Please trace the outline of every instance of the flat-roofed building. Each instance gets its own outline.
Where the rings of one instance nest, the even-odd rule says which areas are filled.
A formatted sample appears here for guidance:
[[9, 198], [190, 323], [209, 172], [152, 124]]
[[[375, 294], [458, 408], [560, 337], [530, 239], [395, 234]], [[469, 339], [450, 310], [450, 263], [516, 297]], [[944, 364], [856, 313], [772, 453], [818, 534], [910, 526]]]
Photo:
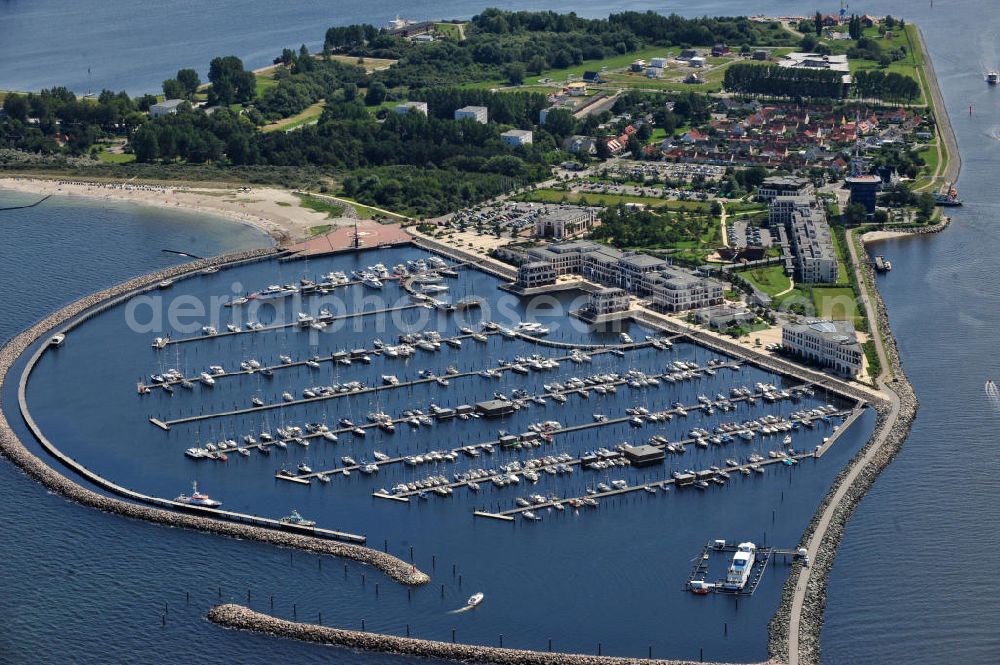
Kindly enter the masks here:
[[835, 373], [856, 379], [862, 372], [864, 354], [852, 323], [848, 321], [812, 320], [802, 323], [787, 323], [782, 326], [782, 345], [788, 352], [824, 367], [832, 369]]
[[593, 292], [589, 296], [587, 305], [584, 308], [589, 315], [600, 316], [625, 311], [629, 308], [630, 300], [628, 293], [623, 289], [615, 287], [605, 287]]
[[454, 120], [471, 119], [479, 123], [484, 124], [488, 124], [488, 108], [484, 106], [466, 106], [454, 111]]
[[669, 264], [662, 259], [647, 254], [633, 253], [624, 256], [618, 261], [621, 286], [627, 290], [639, 292], [644, 289], [646, 275], [666, 269]]
[[656, 308], [669, 312], [683, 311], [718, 305], [724, 301], [724, 289], [722, 283], [714, 279], [700, 277], [686, 271], [671, 267], [657, 272], [650, 273], [645, 276], [645, 290], [649, 295], [650, 302]]
[[413, 110], [427, 116], [428, 114], [428, 106], [426, 102], [418, 101], [408, 101], [396, 105], [394, 108], [394, 112], [403, 116]]
[[533, 261], [519, 266], [518, 273], [517, 284], [525, 288], [530, 288], [554, 284], [557, 278], [556, 271], [551, 262], [545, 261]]
[[513, 129], [502, 133], [500, 136], [503, 144], [512, 147], [518, 147], [531, 144], [533, 141], [533, 135], [532, 131], [528, 130]]
[[535, 221], [535, 236], [541, 238], [549, 238], [560, 240], [591, 229], [596, 215], [593, 210], [585, 208], [562, 208], [538, 216]]
[[870, 215], [874, 213], [876, 205], [877, 192], [881, 189], [882, 181], [880, 176], [871, 174], [873, 175], [864, 175], [850, 176], [845, 179], [846, 184], [850, 191], [850, 203], [857, 203], [865, 207], [866, 213]]
[[770, 176], [765, 179], [758, 189], [757, 196], [758, 201], [769, 202], [779, 196], [805, 196], [810, 197], [815, 194], [814, 186], [808, 179], [795, 176]]
[[182, 99], [170, 99], [159, 103], [154, 104], [149, 107], [149, 117], [154, 118], [172, 114], [176, 114], [180, 105], [186, 101]]

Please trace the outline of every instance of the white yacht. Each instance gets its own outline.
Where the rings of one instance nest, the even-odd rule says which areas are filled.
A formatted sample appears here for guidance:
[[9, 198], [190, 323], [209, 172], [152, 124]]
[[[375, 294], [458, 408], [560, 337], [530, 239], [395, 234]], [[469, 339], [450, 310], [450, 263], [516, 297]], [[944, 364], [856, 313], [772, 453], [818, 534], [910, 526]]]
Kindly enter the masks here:
[[748, 582], [754, 566], [756, 546], [751, 542], [739, 543], [737, 551], [734, 555], [732, 563], [728, 571], [726, 580], [724, 584], [724, 588], [732, 590], [742, 590]]

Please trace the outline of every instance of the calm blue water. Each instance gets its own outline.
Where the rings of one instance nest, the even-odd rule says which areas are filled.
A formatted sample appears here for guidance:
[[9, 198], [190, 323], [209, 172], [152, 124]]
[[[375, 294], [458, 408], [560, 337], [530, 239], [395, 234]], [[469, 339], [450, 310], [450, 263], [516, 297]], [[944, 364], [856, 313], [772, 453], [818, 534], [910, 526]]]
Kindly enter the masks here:
[[[371, 536], [392, 533], [390, 547], [405, 556], [412, 541], [420, 566], [437, 549], [436, 583], [446, 583], [445, 602], [435, 588], [417, 593], [410, 607], [400, 589], [386, 580], [374, 599], [373, 572], [361, 590], [359, 567], [319, 566], [317, 559], [268, 547], [120, 520], [54, 498], [8, 465], [0, 465], [5, 500], [0, 506], [6, 533], [0, 544], [5, 602], [0, 605], [0, 662], [132, 662], [149, 653], [170, 662], [271, 662], [276, 655], [305, 662], [404, 662], [396, 658], [351, 653], [217, 630], [200, 619], [217, 597], [244, 601], [249, 586], [252, 606], [267, 610], [273, 593], [276, 614], [313, 620], [320, 611], [325, 621], [402, 632], [409, 621], [416, 635], [449, 638], [453, 626], [461, 639], [492, 642], [503, 623], [506, 645], [544, 647], [551, 631], [556, 649], [602, 641], [606, 652], [644, 654], [651, 640], [657, 655], [694, 656], [703, 642], [706, 657], [750, 660], [764, 657], [764, 626], [781, 582], [766, 583], [739, 615], [719, 597], [687, 604], [675, 581], [693, 554], [691, 516], [702, 522], [697, 537], [740, 537], [738, 525], [769, 525], [769, 508], [794, 539], [841, 457], [830, 456], [788, 474], [799, 505], [774, 500], [774, 485], [745, 482], [704, 496], [638, 497], [630, 504], [571, 519], [548, 518], [534, 528], [476, 523], [462, 501], [405, 506], [365, 504], [372, 524], [353, 524], [328, 498], [342, 487], [312, 487], [305, 502], [300, 491], [267, 505], [242, 483], [274, 496], [260, 460], [233, 460], [227, 469], [203, 469], [214, 493], [277, 516], [292, 506]], [[939, 237], [890, 243], [880, 248], [895, 264], [882, 287], [922, 409], [906, 447], [859, 508], [847, 532], [831, 577], [823, 641], [825, 662], [997, 662], [1000, 654], [994, 623], [998, 602], [974, 576], [997, 565], [995, 417], [981, 391], [996, 349], [996, 296], [991, 277], [998, 247], [994, 169], [997, 159], [996, 91], [985, 88], [978, 74], [998, 64], [996, 15], [982, 0], [938, 1], [934, 9], [900, 2], [873, 2], [855, 11], [904, 13], [923, 27], [963, 150], [962, 196], [967, 202], [950, 231]], [[315, 5], [306, 16], [300, 3], [279, 8], [244, 2], [235, 13], [217, 4], [149, 29], [149, 14], [104, 3], [82, 15], [64, 14], [76, 5], [54, 2], [0, 4], [0, 88], [36, 88], [64, 82], [84, 92], [88, 87], [80, 56], [92, 53], [103, 78], [92, 86], [146, 90], [180, 66], [203, 66], [209, 57], [229, 49], [260, 65], [281, 47], [319, 39], [300, 27], [371, 18]], [[6, 243], [0, 276], [6, 297], [0, 300], [0, 337], [7, 337], [52, 309], [80, 295], [175, 260], [158, 249], [198, 238], [204, 252], [267, 241], [225, 225], [192, 233], [191, 218], [54, 200], [47, 207], [0, 217]], [[157, 486], [160, 468], [135, 484], [168, 493], [184, 482], [176, 457], [187, 441], [121, 421], [107, 432], [134, 431], [133, 453], [95, 462], [129, 477], [159, 449], [177, 480]], [[755, 5], [682, 2], [680, 13], [811, 13], [816, 7], [777, 1]], [[123, 350], [132, 373], [107, 384], [108, 398], [134, 410], [123, 391], [140, 373], [138, 359], [152, 360], [145, 342]], [[443, 615], [474, 588], [486, 590], [490, 603], [472, 615]], [[453, 521], [481, 547], [471, 555], [455, 535], [428, 545], [422, 530], [437, 534]], [[581, 622], [547, 631], [555, 622], [531, 610], [534, 603], [577, 612]], [[407, 17], [473, 14], [475, 7], [442, 6], [422, 13], [406, 7]], [[142, 57], [111, 57], [110, 51], [141, 32]], [[361, 504], [361, 486], [347, 485], [344, 499]], [[462, 589], [449, 577], [453, 561], [464, 575]], [[593, 16], [627, 6], [577, 8]], [[640, 596], [623, 598], [615, 586], [633, 587]], [[189, 43], [179, 45], [169, 36], [175, 25]], [[170, 603], [167, 627], [161, 627], [163, 603]], [[521, 554], [497, 562], [504, 547]], [[729, 622], [729, 640], [722, 639], [719, 621]], [[168, 14], [183, 3], [157, 9]]]
[[[531, 452], [498, 453], [491, 458], [424, 467], [388, 466], [374, 479], [356, 474], [309, 488], [274, 481], [275, 471], [304, 461], [317, 469], [338, 466], [341, 454], [363, 459], [378, 449], [393, 456], [494, 439], [498, 426], [519, 433], [532, 423], [555, 418], [568, 425], [592, 422], [593, 412], [620, 416], [629, 405], [665, 409], [672, 401], [695, 402], [698, 395], [780, 378], [757, 370], [725, 371], [699, 382], [641, 390], [622, 388], [616, 395], [529, 408], [503, 420], [452, 421], [414, 431], [403, 426], [393, 435], [372, 432], [362, 441], [345, 434], [337, 445], [314, 441], [307, 451], [295, 446], [268, 456], [232, 457], [228, 464], [192, 462], [181, 455], [187, 446], [291, 424], [348, 417], [360, 422], [374, 409], [394, 414], [434, 402], [448, 407], [490, 398], [495, 390], [527, 389], [537, 393], [545, 381], [628, 368], [656, 372], [677, 358], [706, 363], [710, 353], [681, 343], [672, 352], [636, 351], [622, 361], [608, 355], [585, 367], [566, 362], [558, 371], [487, 381], [477, 376], [455, 379], [447, 389], [423, 386], [244, 416], [219, 418], [162, 432], [146, 422], [149, 414], [165, 419], [248, 406], [251, 394], [279, 403], [281, 391], [356, 379], [375, 386], [384, 372], [412, 380], [422, 368], [482, 369], [485, 362], [546, 350], [495, 335], [483, 349], [470, 340], [459, 350], [419, 355], [408, 361], [378, 358], [370, 365], [279, 370], [271, 381], [258, 376], [220, 379], [215, 388], [137, 397], [134, 380], [173, 365], [194, 373], [216, 362], [233, 368], [247, 356], [273, 362], [280, 353], [301, 357], [367, 345], [375, 335], [391, 339], [395, 329], [423, 328], [426, 309], [409, 310], [396, 324], [372, 316], [314, 340], [300, 331], [201, 340], [156, 354], [148, 345], [152, 334], [182, 335], [172, 328], [137, 334], [130, 329], [127, 304], [83, 324], [63, 349], [43, 357], [28, 389], [34, 415], [46, 433], [76, 459], [113, 480], [158, 496], [176, 496], [194, 479], [236, 511], [279, 517], [295, 508], [327, 527], [368, 535], [369, 542], [407, 558], [412, 546], [417, 564], [433, 573], [436, 582], [411, 594], [372, 571], [359, 592], [358, 568], [327, 560], [323, 571], [315, 558], [302, 557], [317, 567], [309, 581], [274, 573], [274, 554], [262, 570], [256, 556], [245, 562], [212, 556], [203, 566], [224, 565], [250, 573], [259, 598], [292, 596], [300, 615], [336, 624], [404, 634], [407, 626], [423, 637], [448, 640], [453, 627], [464, 640], [494, 644], [503, 633], [506, 645], [541, 648], [551, 639], [562, 649], [627, 654], [658, 653], [694, 657], [701, 646], [717, 658], [764, 657], [764, 628], [780, 593], [783, 575], [772, 574], [739, 613], [731, 599], [700, 599], [680, 591], [692, 559], [706, 540], [717, 537], [793, 545], [825, 485], [872, 427], [871, 415], [846, 435], [831, 456], [793, 468], [770, 468], [764, 478], [733, 478], [732, 487], [703, 494], [690, 491], [671, 496], [630, 495], [583, 514], [545, 512], [542, 524], [480, 522], [471, 515], [476, 508], [514, 508], [514, 498], [536, 492], [578, 496], [599, 482], [623, 478], [631, 483], [667, 477], [669, 470], [723, 465], [725, 459], [781, 447], [779, 439], [705, 450], [693, 448], [663, 468], [574, 473], [570, 478], [544, 476], [537, 486], [499, 490], [488, 484], [478, 495], [460, 489], [455, 497], [403, 505], [371, 498], [372, 490], [409, 480], [529, 458]], [[390, 265], [427, 255], [416, 248], [283, 264], [271, 261], [186, 280], [163, 293], [165, 309], [191, 295], [205, 302], [213, 296], [335, 270], [350, 271], [379, 259]], [[730, 414], [697, 415], [666, 425], [636, 429], [624, 424], [558, 437], [554, 445], [533, 454], [572, 453], [625, 441], [642, 442], [655, 432], [676, 441], [690, 429], [821, 405], [819, 396], [796, 404], [745, 406]], [[493, 317], [501, 321], [507, 306], [519, 320], [522, 305], [498, 289], [492, 277], [473, 271], [452, 282], [455, 296], [473, 292], [485, 298]], [[356, 312], [377, 306], [371, 293], [356, 285], [331, 307]], [[555, 317], [552, 340], [616, 340], [617, 333], [593, 336]], [[299, 309], [320, 306], [311, 302], [277, 311], [267, 306], [254, 317], [265, 323], [293, 318]], [[478, 589], [490, 598], [481, 611], [457, 616], [449, 613]], [[795, 446], [810, 450], [833, 430], [827, 425], [796, 435]], [[451, 336], [460, 324], [449, 316], [428, 324]], [[391, 283], [377, 296], [394, 304], [404, 293]], [[679, 617], [675, 630], [662, 631], [663, 617]], [[620, 622], [606, 620], [608, 607], [619, 608]], [[580, 605], [581, 582], [594, 602]], [[629, 332], [639, 339], [648, 332], [634, 325]], [[275, 612], [287, 616], [290, 608], [278, 603]], [[728, 622], [728, 639], [718, 640]], [[644, 611], [628, 611], [638, 601]]]

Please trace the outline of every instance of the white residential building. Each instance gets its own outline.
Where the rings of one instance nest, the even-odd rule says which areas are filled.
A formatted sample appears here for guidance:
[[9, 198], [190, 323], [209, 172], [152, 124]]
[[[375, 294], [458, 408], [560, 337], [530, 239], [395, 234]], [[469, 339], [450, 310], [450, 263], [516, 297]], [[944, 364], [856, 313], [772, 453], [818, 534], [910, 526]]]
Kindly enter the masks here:
[[517, 284], [522, 287], [529, 288], [554, 284], [557, 277], [556, 271], [550, 262], [543, 261], [538, 261], [523, 264], [519, 266]]
[[513, 129], [502, 133], [500, 136], [503, 143], [510, 147], [517, 147], [531, 144], [533, 141], [533, 135], [532, 131], [528, 130]]
[[149, 108], [149, 114], [151, 118], [159, 117], [170, 114], [176, 114], [180, 105], [186, 101], [182, 99], [170, 99], [159, 103], [151, 105]]
[[624, 290], [620, 288], [610, 287], [605, 287], [590, 294], [586, 307], [587, 313], [595, 316], [599, 316], [624, 311], [629, 308], [630, 301], [628, 293]]
[[414, 101], [409, 101], [398, 104], [394, 108], [395, 113], [403, 115], [407, 114], [412, 109], [426, 116], [428, 115], [428, 106], [426, 102]]
[[592, 228], [595, 217], [594, 211], [586, 208], [564, 208], [540, 215], [535, 221], [535, 236], [541, 238], [549, 238], [561, 240]]
[[482, 124], [488, 124], [488, 108], [484, 106], [465, 106], [465, 107], [458, 109], [454, 112], [454, 119], [456, 120], [471, 119]]
[[657, 272], [649, 273], [645, 278], [645, 291], [649, 293], [650, 303], [659, 309], [669, 312], [683, 311], [718, 305], [724, 302], [724, 288], [721, 282], [714, 279], [699, 277], [691, 273], [674, 268], [668, 268]]
[[848, 321], [810, 320], [804, 323], [787, 323], [782, 326], [782, 343], [786, 350], [800, 357], [831, 369], [838, 374], [856, 379], [862, 373], [864, 354], [852, 324]]

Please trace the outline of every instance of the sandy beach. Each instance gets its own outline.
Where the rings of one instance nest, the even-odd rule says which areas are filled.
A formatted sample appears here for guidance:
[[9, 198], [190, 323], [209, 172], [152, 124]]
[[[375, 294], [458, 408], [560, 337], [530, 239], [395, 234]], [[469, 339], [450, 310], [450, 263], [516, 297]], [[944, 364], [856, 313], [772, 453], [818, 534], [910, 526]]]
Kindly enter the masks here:
[[287, 190], [254, 186], [248, 191], [240, 191], [236, 188], [206, 188], [176, 187], [135, 183], [102, 183], [21, 177], [0, 177], [0, 189], [43, 195], [70, 196], [119, 201], [166, 208], [191, 210], [221, 216], [259, 228], [273, 237], [277, 242], [285, 244], [308, 237], [310, 228], [322, 225], [334, 225], [353, 224], [353, 218], [344, 217], [328, 219], [326, 214], [301, 207], [299, 199]]
[[875, 242], [883, 240], [905, 237], [913, 235], [912, 233], [904, 231], [889, 231], [882, 230], [878, 231], [869, 231], [861, 236], [861, 242], [866, 243]]

